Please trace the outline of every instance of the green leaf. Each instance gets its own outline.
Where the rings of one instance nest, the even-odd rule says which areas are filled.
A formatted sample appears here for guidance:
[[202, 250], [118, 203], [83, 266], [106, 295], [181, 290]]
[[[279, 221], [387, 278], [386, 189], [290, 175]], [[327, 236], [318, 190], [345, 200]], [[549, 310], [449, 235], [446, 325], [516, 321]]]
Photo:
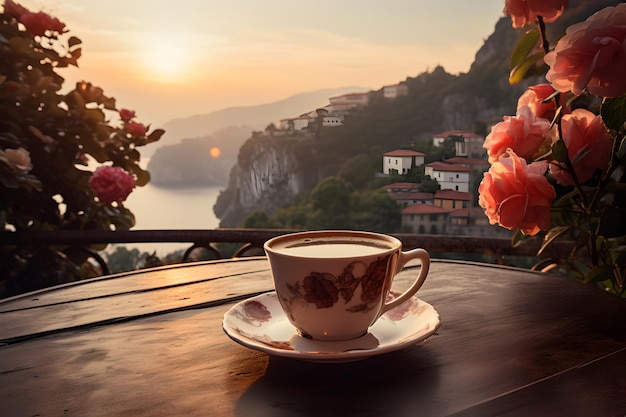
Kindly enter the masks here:
[[613, 266], [611, 265], [604, 264], [595, 267], [588, 272], [585, 276], [584, 282], [588, 283], [597, 283], [609, 280], [613, 277]]
[[149, 172], [142, 169], [137, 165], [134, 165], [130, 167], [136, 177], [136, 185], [139, 186], [143, 186], [147, 184], [150, 180], [150, 176]]
[[626, 95], [621, 97], [613, 98], [605, 98], [602, 103], [600, 113], [605, 124], [608, 128], [624, 134], [625, 129], [624, 122], [626, 119]]
[[618, 158], [621, 164], [626, 165], [626, 137], [623, 137], [619, 146], [618, 151]]
[[534, 68], [538, 61], [543, 58], [544, 54], [543, 52], [532, 55], [521, 63], [511, 69], [509, 77], [509, 83], [512, 85], [516, 84], [522, 81], [530, 71], [530, 70]]
[[513, 69], [520, 66], [525, 61], [528, 56], [536, 46], [540, 38], [540, 33], [538, 29], [532, 29], [525, 33], [516, 45], [512, 54], [510, 62], [510, 69], [512, 73]]
[[104, 122], [105, 120], [105, 116], [101, 109], [92, 109], [88, 108], [84, 110], [84, 117], [87, 119], [99, 122]]
[[567, 147], [565, 143], [562, 139], [559, 139], [553, 144], [552, 149], [552, 153], [555, 159], [559, 162], [564, 162], [568, 161], [568, 154]]
[[71, 36], [68, 40], [68, 44], [70, 48], [71, 48], [82, 43], [81, 39], [75, 36]]
[[545, 250], [550, 243], [570, 230], [572, 226], [560, 226], [554, 227], [548, 231], [544, 238], [542, 245], [536, 254], [539, 256]]
[[156, 129], [148, 135], [147, 139], [148, 139], [147, 143], [150, 143], [158, 141], [165, 132], [165, 130], [161, 129]]

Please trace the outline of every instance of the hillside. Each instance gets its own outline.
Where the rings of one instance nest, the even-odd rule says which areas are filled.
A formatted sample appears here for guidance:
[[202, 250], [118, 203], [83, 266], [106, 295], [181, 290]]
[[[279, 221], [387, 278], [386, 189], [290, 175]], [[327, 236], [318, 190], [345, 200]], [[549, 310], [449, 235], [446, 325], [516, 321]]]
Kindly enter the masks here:
[[[526, 29], [513, 30], [509, 18], [502, 18], [496, 23], [494, 32], [477, 52], [469, 73], [457, 75], [448, 74], [443, 67], [403, 80], [409, 87], [408, 95], [391, 100], [384, 99], [382, 89], [371, 92], [368, 106], [353, 110], [346, 116], [342, 126], [319, 129], [307, 138], [300, 135], [274, 137], [254, 135], [240, 148], [237, 164], [231, 172], [228, 186], [219, 196], [214, 209], [222, 227], [236, 227], [252, 210], [262, 210], [272, 213], [299, 194], [310, 190], [323, 178], [339, 174], [344, 167], [357, 165], [380, 166], [382, 153], [397, 148], [411, 148], [427, 153], [431, 149], [432, 135], [442, 131], [457, 129], [471, 130], [486, 136], [491, 125], [501, 120], [503, 115], [514, 114], [517, 100], [528, 84], [512, 86], [508, 83], [509, 57], [516, 43]], [[571, 22], [580, 21], [601, 8], [620, 3], [614, 0], [572, 0], [566, 13], [555, 23], [549, 26], [549, 39], [556, 39]]]

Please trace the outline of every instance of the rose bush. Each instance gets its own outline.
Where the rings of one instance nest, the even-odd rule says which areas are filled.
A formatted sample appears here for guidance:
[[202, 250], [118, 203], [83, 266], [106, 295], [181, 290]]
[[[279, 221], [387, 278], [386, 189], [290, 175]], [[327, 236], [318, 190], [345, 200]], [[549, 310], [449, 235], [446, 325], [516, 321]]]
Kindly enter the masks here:
[[[62, 92], [64, 80], [60, 73], [64, 67], [76, 66], [81, 54], [81, 39], [71, 35], [63, 22], [43, 12], [33, 12], [11, 0], [5, 0], [0, 18], [0, 223], [4, 232], [71, 230], [118, 230], [132, 228], [135, 216], [122, 204], [135, 185], [141, 187], [149, 181], [149, 174], [139, 166], [140, 147], [158, 140], [164, 132], [135, 121], [135, 112], [127, 109], [118, 109], [114, 98], [106, 96], [101, 88], [82, 81]], [[12, 294], [89, 276], [88, 252], [71, 247], [0, 247], [0, 296]]]
[[492, 165], [479, 186], [479, 201], [491, 223], [521, 232], [514, 237], [514, 244], [521, 244], [530, 236], [542, 234], [543, 242], [539, 254], [555, 239], [562, 237], [572, 240], [572, 250], [567, 259], [555, 259], [550, 268], [574, 275], [619, 295], [625, 295], [624, 281], [626, 276], [626, 2], [600, 10], [585, 21], [570, 26], [551, 51], [544, 24], [557, 19], [568, 5], [567, 1], [521, 1], [506, 0], [504, 12], [511, 17], [515, 28], [535, 22], [538, 29], [528, 31], [520, 41], [512, 55], [510, 82], [516, 83], [536, 75], [531, 71], [543, 60], [547, 66], [545, 77], [550, 84], [542, 83], [532, 86], [519, 98], [516, 117], [507, 116], [492, 128], [484, 143]]

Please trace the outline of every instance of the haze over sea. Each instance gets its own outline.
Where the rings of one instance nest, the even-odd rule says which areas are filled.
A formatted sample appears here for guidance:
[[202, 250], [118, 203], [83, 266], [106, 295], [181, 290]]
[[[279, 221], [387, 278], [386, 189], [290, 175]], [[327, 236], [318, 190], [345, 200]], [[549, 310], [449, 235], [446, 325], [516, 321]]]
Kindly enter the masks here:
[[[134, 213], [136, 220], [136, 226], [131, 230], [144, 230], [149, 229], [153, 230], [200, 229], [212, 229], [218, 227], [219, 219], [213, 214], [213, 207], [222, 187], [217, 186], [211, 187], [185, 188], [160, 188], [149, 183], [145, 186], [135, 189], [124, 204], [129, 209]], [[137, 247], [141, 251], [151, 253], [156, 250], [158, 256], [163, 256], [176, 250], [189, 248], [190, 244], [180, 243], [162, 243], [158, 244], [120, 244], [128, 248]], [[116, 247], [112, 244], [111, 249]]]

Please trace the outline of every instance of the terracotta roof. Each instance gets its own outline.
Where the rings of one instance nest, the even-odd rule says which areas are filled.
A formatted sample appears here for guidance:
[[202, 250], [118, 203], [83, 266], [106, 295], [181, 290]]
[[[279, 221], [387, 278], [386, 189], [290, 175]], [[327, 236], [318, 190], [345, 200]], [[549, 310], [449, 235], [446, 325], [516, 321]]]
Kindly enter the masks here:
[[450, 216], [455, 217], [469, 217], [470, 212], [469, 208], [464, 208], [460, 209], [457, 209], [450, 213]]
[[393, 193], [389, 193], [390, 198], [394, 200], [434, 200], [434, 196], [432, 193], [416, 192], [395, 192]]
[[403, 149], [398, 149], [385, 153], [384, 156], [400, 156], [398, 157], [407, 156], [425, 156], [426, 154], [419, 152], [411, 150]]
[[386, 185], [381, 188], [385, 189], [415, 189], [417, 188], [419, 184], [418, 183], [404, 182], [396, 182], [398, 183], [394, 183]]
[[466, 192], [455, 191], [455, 190], [444, 189], [442, 190], [437, 190], [433, 198], [437, 199], [460, 200], [469, 201], [473, 198], [472, 193]]
[[454, 210], [444, 209], [437, 206], [426, 204], [418, 204], [420, 203], [408, 206], [402, 210], [402, 214], [445, 214], [449, 213]]
[[451, 130], [449, 131], [445, 131], [435, 135], [433, 135], [433, 137], [438, 138], [447, 138], [453, 136], [460, 136], [466, 138], [470, 138], [483, 137], [473, 132], [465, 130]]
[[445, 162], [453, 164], [467, 165], [470, 166], [489, 166], [489, 162], [487, 160], [483, 159], [476, 158], [458, 157], [454, 157], [446, 160]]
[[428, 167], [431, 167], [433, 170], [451, 172], [449, 171], [458, 172], [469, 172], [470, 170], [469, 166], [458, 164], [451, 164], [444, 162], [436, 161], [425, 165]]

